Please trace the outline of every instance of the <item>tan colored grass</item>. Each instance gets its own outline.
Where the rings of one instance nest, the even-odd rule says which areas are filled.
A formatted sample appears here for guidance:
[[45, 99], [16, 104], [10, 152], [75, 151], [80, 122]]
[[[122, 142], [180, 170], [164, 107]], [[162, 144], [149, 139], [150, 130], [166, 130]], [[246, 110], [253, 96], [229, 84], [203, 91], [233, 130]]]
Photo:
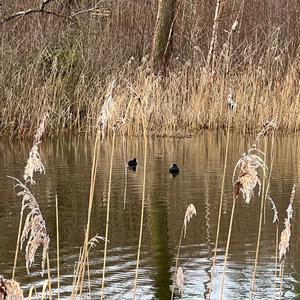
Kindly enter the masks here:
[[4, 279], [4, 277], [0, 276], [0, 300], [22, 300], [23, 298], [23, 292], [21, 288], [19, 283], [12, 279], [11, 280], [7, 279]]
[[[199, 0], [192, 0], [182, 6], [175, 20], [170, 65], [165, 79], [155, 77], [151, 73], [149, 61], [157, 11], [157, 1], [115, 1], [101, 1], [99, 9], [110, 14], [77, 13], [87, 7], [87, 2], [65, 5], [57, 1], [51, 1], [50, 8], [60, 13], [74, 13], [77, 25], [69, 31], [66, 23], [55, 17], [46, 15], [32, 15], [17, 19], [1, 26], [0, 58], [2, 63], [0, 67], [1, 80], [0, 91], [1, 99], [0, 132], [15, 137], [31, 135], [42, 112], [47, 109], [49, 116], [49, 132], [55, 133], [69, 131], [93, 131], [99, 115], [99, 108], [103, 104], [108, 86], [114, 77], [117, 83], [125, 79], [130, 80], [137, 90], [151, 90], [147, 96], [150, 104], [147, 118], [149, 125], [148, 132], [160, 135], [188, 135], [204, 128], [214, 129], [226, 127], [226, 110], [223, 100], [228, 88], [232, 87], [238, 99], [240, 108], [231, 127], [241, 131], [256, 130], [263, 121], [277, 114], [279, 128], [291, 132], [300, 128], [299, 107], [300, 103], [298, 83], [299, 71], [299, 36], [300, 21], [297, 17], [300, 13], [299, 0], [290, 0], [288, 12], [282, 6], [282, 1], [275, 0], [265, 13], [265, 6], [257, 7], [251, 2], [242, 1], [238, 5], [234, 2], [215, 1], [215, 5], [199, 5]], [[117, 118], [124, 114], [130, 95], [120, 84], [115, 90], [116, 112], [111, 118]], [[12, 0], [9, 7], [2, 7], [0, 20], [19, 10], [35, 7], [37, 1], [30, 0], [23, 2]], [[125, 132], [131, 135], [142, 135], [140, 118], [136, 118], [136, 112], [131, 109]], [[207, 61], [211, 64], [213, 55], [214, 72], [208, 74], [204, 67]], [[35, 26], [38, 17], [40, 26]], [[42, 31], [47, 27], [47, 35]]]
[[38, 204], [35, 198], [28, 188], [20, 181], [16, 178], [10, 177], [16, 181], [16, 187], [18, 187], [22, 190], [16, 195], [22, 196], [22, 212], [28, 211], [26, 216], [25, 221], [22, 232], [20, 248], [22, 249], [24, 244], [26, 244], [25, 252], [26, 268], [28, 273], [30, 272], [30, 268], [32, 264], [35, 260], [35, 256], [38, 248], [42, 246], [42, 260], [41, 264], [42, 270], [42, 275], [43, 275], [47, 258], [50, 240], [49, 236], [46, 229], [46, 224], [44, 220]]

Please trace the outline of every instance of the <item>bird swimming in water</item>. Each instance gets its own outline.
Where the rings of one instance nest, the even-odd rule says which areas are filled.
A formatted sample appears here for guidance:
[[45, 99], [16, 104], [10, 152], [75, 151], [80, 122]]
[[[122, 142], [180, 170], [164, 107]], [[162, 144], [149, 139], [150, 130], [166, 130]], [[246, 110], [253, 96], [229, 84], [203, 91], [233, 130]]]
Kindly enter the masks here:
[[133, 159], [128, 161], [128, 167], [133, 170], [135, 171], [137, 166], [137, 160], [138, 159], [134, 158]]
[[172, 164], [170, 168], [169, 169], [169, 173], [173, 174], [171, 175], [174, 176], [178, 175], [179, 172], [179, 168], [176, 164]]

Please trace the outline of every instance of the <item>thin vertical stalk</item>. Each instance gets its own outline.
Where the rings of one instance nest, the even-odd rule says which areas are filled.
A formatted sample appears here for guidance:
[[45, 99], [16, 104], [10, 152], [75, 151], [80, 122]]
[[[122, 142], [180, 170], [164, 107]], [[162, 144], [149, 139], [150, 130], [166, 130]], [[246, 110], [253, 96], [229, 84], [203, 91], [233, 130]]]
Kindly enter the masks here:
[[52, 293], [51, 280], [50, 265], [49, 258], [49, 254], [47, 254], [47, 266], [48, 280], [49, 296], [49, 300], [52, 300]]
[[215, 52], [215, 46], [217, 42], [217, 33], [219, 21], [220, 12], [221, 8], [221, 0], [217, 0], [215, 11], [214, 20], [213, 22], [212, 35], [211, 41], [206, 63], [206, 68], [208, 69], [211, 65], [211, 70], [212, 72], [214, 68]]
[[22, 206], [21, 210], [19, 223], [18, 234], [16, 246], [16, 248], [14, 262], [13, 270], [12, 275], [12, 279], [14, 279], [15, 275], [15, 274], [17, 263], [18, 256], [20, 244], [20, 240], [22, 228], [23, 218], [23, 203]]
[[[255, 287], [255, 279], [258, 261], [260, 242], [262, 226], [262, 221], [264, 208], [266, 207], [266, 201], [270, 187], [270, 184], [272, 173], [275, 153], [274, 148], [275, 133], [273, 130], [272, 135], [271, 145], [271, 149], [270, 158], [271, 156], [270, 166], [267, 183], [265, 189], [265, 175], [263, 178], [263, 185], [261, 199], [260, 217], [259, 224], [259, 228], [257, 240], [256, 254], [252, 280], [252, 285], [250, 293], [250, 298], [248, 298], [252, 300]], [[267, 153], [267, 140], [265, 138], [264, 152], [266, 156]], [[265, 160], [266, 162], [266, 157]], [[265, 219], [265, 214], [264, 217]], [[278, 225], [277, 228], [278, 230]]]
[[272, 174], [274, 158], [275, 154], [274, 148], [275, 138], [275, 133], [273, 130], [272, 134], [271, 145], [271, 152], [270, 157], [271, 155], [270, 168], [268, 178], [266, 190], [264, 201], [264, 223], [265, 225], [266, 217], [266, 207], [267, 197], [270, 187], [270, 182]]
[[72, 292], [72, 298], [76, 297], [78, 289], [79, 283], [80, 285], [80, 295], [82, 294], [83, 282], [83, 280], [85, 272], [85, 266], [87, 257], [88, 249], [88, 245], [90, 228], [91, 218], [91, 214], [93, 203], [94, 194], [96, 177], [98, 161], [99, 154], [100, 148], [99, 143], [100, 145], [100, 131], [98, 131], [97, 134], [94, 145], [93, 154], [93, 163], [91, 173], [90, 192], [89, 196], [88, 215], [86, 228], [85, 237], [84, 243], [81, 256], [79, 260], [78, 276], [77, 282], [76, 282]]
[[176, 256], [175, 269], [174, 279], [172, 284], [171, 299], [171, 300], [173, 299], [175, 287], [174, 284], [177, 272], [179, 258], [180, 252], [182, 241], [184, 230], [184, 223], [183, 223], [180, 236], [179, 242], [178, 244], [178, 248]]
[[279, 300], [283, 299], [282, 298], [282, 294], [283, 282], [284, 266], [284, 260], [283, 260], [280, 265], [280, 273], [279, 271], [280, 277], [280, 287], [279, 296]]
[[57, 194], [55, 198], [56, 202], [56, 227], [57, 245], [57, 299], [59, 300], [60, 298], [60, 253], [59, 236], [59, 223], [58, 206], [58, 201]]
[[90, 271], [89, 256], [88, 252], [87, 254], [87, 269], [88, 283], [89, 299], [92, 299], [91, 292], [91, 284]]
[[126, 209], [126, 205], [127, 191], [128, 172], [127, 168], [126, 155], [126, 141], [124, 135], [124, 133], [122, 137], [123, 145], [123, 151], [124, 167], [125, 167], [124, 170], [125, 183], [124, 184], [124, 194], [123, 196], [124, 210]]
[[278, 251], [279, 235], [279, 228], [277, 223], [276, 228], [276, 238], [275, 255], [275, 263], [274, 280], [274, 300], [276, 297], [276, 286], [277, 276], [278, 260]]
[[[265, 176], [263, 176], [263, 181], [261, 195], [260, 215], [258, 232], [256, 248], [256, 254], [255, 259], [253, 272], [251, 289], [250, 291], [250, 295], [249, 299], [252, 300], [255, 287], [255, 285], [256, 273], [258, 261], [259, 252], [261, 235], [262, 228], [263, 214], [263, 210], [266, 196], [268, 191], [265, 188]], [[264, 151], [266, 157], [267, 145], [267, 141], [265, 138]]]
[[107, 249], [108, 239], [109, 224], [110, 208], [111, 189], [112, 175], [112, 171], [114, 155], [115, 141], [115, 130], [113, 130], [112, 146], [111, 155], [110, 165], [109, 178], [108, 188], [107, 205], [106, 225], [105, 240], [104, 254], [103, 261], [103, 270], [102, 277], [101, 296], [101, 300], [103, 299], [104, 293], [105, 274], [106, 266]]
[[221, 282], [221, 286], [219, 298], [221, 300], [223, 299], [223, 292], [224, 288], [225, 276], [227, 261], [229, 249], [230, 244], [230, 240], [231, 236], [232, 228], [234, 214], [236, 203], [236, 199], [237, 198], [233, 197], [233, 201], [231, 215], [229, 227], [227, 240], [226, 249], [225, 253], [223, 270]]
[[138, 274], [140, 255], [141, 247], [143, 231], [144, 208], [145, 202], [145, 195], [146, 177], [147, 157], [147, 136], [145, 120], [144, 114], [142, 113], [143, 132], [144, 140], [144, 165], [143, 184], [142, 197], [141, 210], [140, 227], [139, 238], [137, 256], [134, 285], [133, 290], [133, 300], [137, 299], [136, 298], [136, 290], [137, 286]]
[[221, 217], [222, 213], [223, 201], [224, 190], [225, 184], [225, 180], [227, 165], [228, 153], [229, 139], [230, 135], [230, 131], [231, 117], [230, 117], [228, 122], [226, 138], [226, 143], [225, 156], [223, 172], [221, 190], [220, 200], [219, 205], [218, 220], [216, 236], [214, 252], [213, 261], [211, 272], [211, 284], [208, 295], [208, 299], [210, 299], [212, 288], [213, 290], [214, 270], [215, 272], [216, 257], [218, 245], [220, 228]]

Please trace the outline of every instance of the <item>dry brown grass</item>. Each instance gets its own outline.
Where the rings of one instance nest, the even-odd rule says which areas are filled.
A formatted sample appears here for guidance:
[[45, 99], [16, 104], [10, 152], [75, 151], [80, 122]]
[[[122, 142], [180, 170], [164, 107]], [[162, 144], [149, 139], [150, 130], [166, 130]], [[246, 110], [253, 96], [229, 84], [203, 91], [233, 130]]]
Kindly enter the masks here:
[[[0, 114], [0, 132], [12, 136], [23, 136], [32, 133], [42, 111], [49, 110], [49, 132], [55, 133], [63, 131], [92, 131], [98, 117], [98, 112], [104, 101], [107, 88], [112, 78], [116, 78], [115, 103], [118, 108], [112, 118], [111, 123], [126, 112], [126, 104], [132, 96], [125, 88], [124, 78], [131, 82], [138, 92], [148, 101], [147, 116], [149, 134], [166, 135], [189, 135], [202, 128], [214, 129], [226, 127], [226, 105], [224, 101], [230, 87], [236, 96], [239, 108], [232, 126], [238, 130], [245, 131], [258, 128], [263, 121], [277, 114], [279, 128], [286, 131], [300, 130], [300, 100], [298, 81], [300, 69], [299, 60], [299, 20], [300, 6], [297, 0], [289, 1], [289, 5], [277, 0], [271, 5], [265, 4], [259, 7], [247, 2], [243, 6], [225, 3], [219, 13], [217, 32], [218, 38], [214, 46], [214, 74], [205, 71], [205, 66], [210, 46], [216, 1], [207, 3], [197, 0], [193, 0], [182, 6], [175, 21], [170, 65], [165, 80], [151, 75], [148, 57], [150, 53], [158, 3], [154, 1], [103, 1], [96, 13], [79, 14], [75, 19], [79, 27], [53, 16], [32, 15], [1, 25], [0, 60], [0, 74], [1, 78], [0, 89], [2, 108]], [[133, 108], [128, 112], [128, 121], [124, 130], [125, 134], [133, 135], [142, 134], [141, 119], [136, 117], [137, 111]], [[58, 1], [53, 1], [49, 8], [65, 13], [74, 13], [90, 5], [87, 1], [76, 1], [69, 7], [62, 7]], [[37, 1], [30, 0], [22, 2], [13, 0], [8, 8], [3, 4], [2, 15], [6, 16], [18, 10], [32, 7]]]
[[22, 300], [23, 298], [23, 292], [21, 288], [20, 287], [19, 283], [12, 279], [11, 280], [7, 279], [4, 279], [1, 275], [0, 278], [0, 300]]
[[33, 262], [34, 262], [37, 249], [41, 246], [43, 248], [42, 255], [42, 275], [44, 271], [47, 258], [50, 240], [46, 228], [46, 224], [44, 220], [38, 204], [35, 198], [30, 191], [22, 182], [15, 178], [12, 178], [17, 182], [15, 186], [21, 188], [21, 190], [17, 195], [22, 197], [22, 212], [28, 209], [28, 211], [23, 228], [21, 238], [21, 250], [23, 244], [26, 244], [25, 254], [26, 266], [28, 273]]

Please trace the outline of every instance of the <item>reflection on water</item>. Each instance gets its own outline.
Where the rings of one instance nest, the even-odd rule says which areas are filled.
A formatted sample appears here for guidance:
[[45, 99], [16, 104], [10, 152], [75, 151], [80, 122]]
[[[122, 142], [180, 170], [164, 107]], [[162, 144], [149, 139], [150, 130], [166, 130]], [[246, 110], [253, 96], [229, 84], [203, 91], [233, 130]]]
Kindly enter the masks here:
[[[205, 299], [210, 281], [211, 260], [215, 237], [225, 148], [225, 135], [205, 133], [190, 139], [153, 138], [149, 140], [147, 174], [145, 220], [137, 295], [137, 299], [169, 299], [178, 241], [186, 207], [193, 202], [198, 212], [189, 225], [187, 235], [182, 244], [180, 263], [183, 268], [185, 278], [184, 299]], [[86, 223], [92, 153], [92, 140], [78, 136], [70, 136], [62, 138], [50, 138], [41, 143], [41, 153], [46, 169], [46, 175], [37, 177], [37, 184], [31, 188], [39, 203], [51, 238], [50, 259], [54, 289], [56, 284], [55, 193], [59, 200], [61, 254], [61, 294], [64, 299], [69, 299], [75, 262], [84, 238], [84, 227]], [[131, 299], [138, 241], [143, 175], [143, 145], [140, 139], [117, 140], [113, 173], [111, 211], [105, 290], [106, 299]], [[21, 201], [17, 196], [13, 183], [6, 175], [21, 178], [30, 148], [30, 143], [0, 142], [0, 220], [1, 228], [0, 273], [7, 277], [11, 276]], [[226, 299], [244, 299], [249, 297], [259, 218], [259, 200], [256, 196], [248, 206], [242, 200], [238, 202], [234, 221], [224, 295]], [[271, 184], [271, 194], [279, 209], [280, 225], [281, 230], [293, 183], [299, 183], [300, 166], [297, 157], [300, 136], [276, 136], [276, 156]], [[231, 175], [236, 161], [249, 145], [254, 137], [235, 135], [230, 142], [228, 172], [226, 183], [219, 248], [217, 254], [215, 285], [212, 300], [218, 298], [231, 204]], [[276, 227], [272, 223], [272, 208], [268, 206], [266, 224], [263, 229], [255, 295], [256, 299], [268, 299], [274, 295], [273, 284]], [[96, 183], [91, 229], [91, 236], [96, 234], [105, 235], [105, 226], [111, 140], [102, 144]], [[285, 269], [284, 288], [284, 299], [291, 299], [300, 293], [300, 274], [299, 201], [296, 193], [292, 238]], [[39, 257], [30, 274], [26, 274], [23, 251], [21, 251], [15, 276], [26, 292], [33, 284], [40, 290], [45, 279], [40, 276]], [[90, 252], [91, 289], [95, 299], [99, 299], [102, 275], [103, 242]], [[124, 169], [125, 162], [136, 156], [139, 162], [136, 172]], [[171, 163], [177, 163], [181, 169], [179, 175], [173, 178], [168, 171]]]

